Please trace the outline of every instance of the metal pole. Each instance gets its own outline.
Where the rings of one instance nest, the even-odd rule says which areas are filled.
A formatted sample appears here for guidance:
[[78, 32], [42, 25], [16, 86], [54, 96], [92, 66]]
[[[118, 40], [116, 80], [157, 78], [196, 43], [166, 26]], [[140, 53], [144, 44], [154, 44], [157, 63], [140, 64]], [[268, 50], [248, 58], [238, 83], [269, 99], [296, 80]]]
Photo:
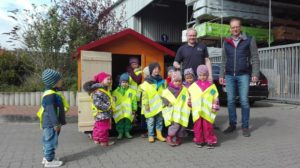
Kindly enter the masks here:
[[221, 7], [222, 5], [221, 12], [221, 42], [220, 40], [221, 44], [221, 49], [223, 45], [223, 32], [224, 34], [223, 29], [223, 0], [221, 0], [221, 5], [222, 3]]
[[271, 21], [272, 17], [271, 6], [271, 1], [273, 0], [269, 0], [269, 37], [268, 44], [270, 48], [271, 38]]

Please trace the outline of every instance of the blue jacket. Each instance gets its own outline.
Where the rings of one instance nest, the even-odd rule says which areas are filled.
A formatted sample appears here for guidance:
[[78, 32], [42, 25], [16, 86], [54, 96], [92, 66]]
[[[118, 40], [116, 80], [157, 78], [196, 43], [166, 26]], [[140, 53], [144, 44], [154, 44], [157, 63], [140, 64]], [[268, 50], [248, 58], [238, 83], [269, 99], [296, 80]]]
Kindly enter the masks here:
[[64, 107], [63, 103], [61, 99], [58, 95], [54, 94], [52, 94], [45, 96], [42, 100], [42, 105], [44, 109], [43, 117], [42, 128], [52, 128], [55, 126], [60, 125], [64, 125], [66, 124], [65, 117]]
[[253, 37], [249, 37], [244, 34], [241, 34], [240, 37], [241, 38], [236, 47], [235, 46], [232, 38], [231, 37], [227, 38], [225, 38], [223, 45], [223, 51], [222, 55], [221, 64], [220, 77], [224, 77], [224, 74], [228, 75], [239, 76], [237, 75], [251, 74], [252, 72], [252, 76], [259, 76], [259, 60], [257, 48], [255, 40]]

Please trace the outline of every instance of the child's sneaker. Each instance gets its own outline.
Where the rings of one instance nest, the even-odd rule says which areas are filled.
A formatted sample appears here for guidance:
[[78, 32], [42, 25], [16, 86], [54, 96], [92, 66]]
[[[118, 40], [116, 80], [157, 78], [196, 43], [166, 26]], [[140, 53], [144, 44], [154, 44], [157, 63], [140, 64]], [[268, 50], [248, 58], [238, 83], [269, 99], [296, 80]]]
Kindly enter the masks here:
[[101, 142], [97, 141], [94, 141], [95, 144], [99, 144]]
[[204, 143], [196, 143], [195, 146], [199, 148], [201, 148], [206, 144]]
[[214, 149], [215, 145], [213, 144], [207, 144], [207, 149]]
[[55, 160], [53, 160], [49, 162], [47, 160], [45, 163], [45, 167], [58, 167], [62, 166], [63, 162], [61, 161]]
[[104, 147], [111, 146], [115, 144], [115, 142], [114, 141], [111, 141], [107, 142], [101, 142], [100, 145]]
[[125, 137], [129, 139], [132, 139], [133, 138], [131, 134], [129, 132], [125, 132]]
[[[44, 156], [41, 163], [44, 164], [45, 164], [47, 160], [46, 159]], [[52, 159], [58, 161], [60, 160], [57, 158]]]

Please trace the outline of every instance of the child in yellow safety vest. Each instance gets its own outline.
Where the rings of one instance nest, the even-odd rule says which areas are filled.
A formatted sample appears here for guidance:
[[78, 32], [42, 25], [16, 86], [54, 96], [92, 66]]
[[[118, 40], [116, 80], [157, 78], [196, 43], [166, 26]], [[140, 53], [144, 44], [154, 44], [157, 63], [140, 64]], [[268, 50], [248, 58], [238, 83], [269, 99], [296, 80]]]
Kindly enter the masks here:
[[58, 137], [61, 131], [61, 126], [66, 124], [65, 117], [65, 112], [68, 110], [69, 106], [62, 95], [56, 90], [62, 87], [61, 73], [51, 69], [45, 69], [42, 74], [42, 80], [46, 87], [42, 100], [42, 105], [40, 109], [37, 114], [40, 119], [41, 125], [42, 130], [43, 128], [43, 149], [44, 157], [42, 162], [45, 167], [57, 167], [61, 166], [64, 162], [55, 159], [55, 151], [58, 145]]
[[162, 134], [163, 123], [163, 119], [161, 111], [162, 111], [163, 107], [163, 103], [161, 97], [161, 96], [163, 89], [165, 89], [166, 85], [165, 80], [164, 81], [160, 75], [159, 76], [160, 70], [160, 65], [157, 63], [152, 63], [149, 65], [149, 69], [150, 77], [146, 78], [143, 84], [142, 101], [142, 110], [146, 119], [148, 132], [148, 141], [153, 144], [155, 135], [154, 128], [156, 131], [156, 138], [160, 141], [165, 141], [165, 139]]
[[204, 65], [199, 65], [197, 68], [197, 72], [198, 80], [191, 85], [188, 89], [191, 97], [192, 114], [194, 125], [194, 137], [193, 141], [195, 142], [197, 147], [203, 147], [206, 143], [208, 149], [213, 149], [217, 142], [217, 138], [214, 132], [213, 124], [215, 120], [216, 114], [219, 109], [218, 92], [216, 86], [207, 80], [208, 78], [208, 68]]
[[129, 75], [129, 87], [135, 91], [137, 91], [139, 85], [141, 84], [142, 80], [142, 72], [141, 67], [140, 67], [138, 58], [132, 57], [129, 59], [129, 63], [130, 65], [131, 66], [127, 67], [127, 72]]
[[165, 126], [169, 126], [168, 130], [167, 143], [171, 146], [176, 146], [181, 144], [181, 138], [185, 136], [185, 128], [188, 126], [190, 113], [190, 108], [188, 105], [189, 93], [187, 88], [182, 85], [182, 76], [180, 72], [181, 71], [174, 71], [172, 74], [171, 78], [171, 82], [169, 83], [168, 88], [163, 91], [162, 95], [164, 104], [166, 106], [162, 111], [165, 123]]
[[125, 134], [126, 138], [130, 139], [133, 137], [130, 135], [130, 131], [132, 128], [132, 123], [134, 119], [135, 115], [135, 113], [137, 110], [136, 91], [132, 90], [134, 89], [129, 88], [128, 81], [129, 83], [129, 76], [127, 73], [123, 73], [120, 77], [120, 86], [115, 89], [112, 94], [115, 100], [116, 110], [113, 115], [116, 125], [116, 129], [118, 133], [118, 135], [117, 139], [122, 139]]
[[195, 80], [195, 76], [192, 68], [187, 68], [189, 69], [185, 69], [184, 72], [184, 80], [183, 85], [187, 88], [193, 84]]
[[85, 83], [83, 87], [85, 91], [87, 91], [91, 97], [92, 101], [92, 111], [95, 122], [92, 135], [95, 144], [99, 144], [102, 146], [109, 146], [114, 144], [114, 142], [113, 141], [109, 141], [109, 130], [111, 126], [110, 120], [111, 120], [114, 109], [114, 102], [110, 92], [109, 89], [111, 85], [111, 76], [104, 72], [102, 72], [94, 76], [94, 81], [90, 81]]

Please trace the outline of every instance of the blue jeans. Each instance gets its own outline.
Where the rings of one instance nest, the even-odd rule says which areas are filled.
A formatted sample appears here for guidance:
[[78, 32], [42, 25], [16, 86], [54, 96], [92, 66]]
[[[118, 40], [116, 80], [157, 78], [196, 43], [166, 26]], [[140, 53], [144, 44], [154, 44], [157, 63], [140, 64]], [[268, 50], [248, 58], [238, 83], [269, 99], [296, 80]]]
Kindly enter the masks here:
[[154, 137], [155, 135], [154, 128], [155, 126], [156, 130], [162, 131], [163, 125], [163, 119], [161, 111], [160, 113], [159, 113], [153, 117], [148, 118], [146, 119], [147, 123], [148, 135], [148, 137]]
[[227, 100], [228, 109], [229, 115], [229, 121], [230, 125], [235, 126], [237, 122], [236, 107], [236, 91], [238, 91], [240, 100], [242, 117], [242, 128], [248, 128], [249, 126], [250, 109], [248, 97], [250, 76], [248, 75], [233, 76], [229, 75], [225, 75], [226, 82]]
[[43, 149], [44, 157], [45, 157], [47, 161], [52, 161], [55, 157], [55, 149], [57, 148], [58, 144], [58, 137], [59, 133], [54, 130], [54, 128], [44, 128], [43, 131], [43, 136], [42, 140], [43, 144]]

